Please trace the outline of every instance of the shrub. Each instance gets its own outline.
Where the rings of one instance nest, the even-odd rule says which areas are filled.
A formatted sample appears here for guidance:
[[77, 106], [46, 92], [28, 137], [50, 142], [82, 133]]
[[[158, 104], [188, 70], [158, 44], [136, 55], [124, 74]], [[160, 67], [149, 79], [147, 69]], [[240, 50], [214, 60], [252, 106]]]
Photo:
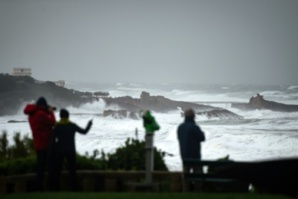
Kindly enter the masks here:
[[22, 137], [21, 138], [20, 133], [15, 133], [13, 140], [14, 141], [13, 145], [9, 145], [9, 142], [7, 138], [7, 132], [5, 131], [3, 131], [1, 136], [0, 137], [0, 159], [1, 161], [6, 160], [18, 158], [26, 157], [34, 154], [33, 140], [26, 135], [25, 135]]
[[3, 175], [11, 175], [20, 174], [33, 173], [35, 170], [35, 156], [30, 155], [32, 156], [18, 158], [14, 159], [10, 159], [5, 161], [1, 161], [0, 164], [0, 176]]
[[[77, 170], [145, 170], [145, 161], [146, 157], [145, 150], [145, 141], [141, 141], [137, 139], [128, 138], [125, 142], [125, 145], [117, 148], [115, 152], [111, 154], [107, 154], [103, 151], [101, 151], [101, 155], [98, 150], [94, 150], [92, 156], [84, 155], [86, 156], [78, 155], [77, 153]], [[14, 143], [10, 146], [7, 136], [7, 132], [4, 130], [0, 136], [0, 175], [7, 175], [18, 174], [33, 173], [35, 170], [35, 153], [33, 147], [33, 140], [26, 135], [21, 138], [20, 133], [16, 133], [13, 138]], [[168, 170], [168, 169], [164, 161], [165, 152], [163, 152], [154, 148], [154, 169], [157, 170]], [[98, 158], [97, 158], [99, 154], [101, 156]], [[63, 166], [66, 168], [66, 165]]]
[[[101, 158], [106, 161], [106, 164], [108, 169], [117, 170], [145, 170], [145, 162], [146, 156], [145, 145], [145, 141], [139, 141], [138, 139], [134, 139], [128, 138], [125, 142], [125, 146], [117, 148], [114, 154], [104, 154], [103, 152], [104, 158]], [[158, 150], [154, 147], [154, 170], [168, 170], [168, 169], [164, 161], [165, 152]]]

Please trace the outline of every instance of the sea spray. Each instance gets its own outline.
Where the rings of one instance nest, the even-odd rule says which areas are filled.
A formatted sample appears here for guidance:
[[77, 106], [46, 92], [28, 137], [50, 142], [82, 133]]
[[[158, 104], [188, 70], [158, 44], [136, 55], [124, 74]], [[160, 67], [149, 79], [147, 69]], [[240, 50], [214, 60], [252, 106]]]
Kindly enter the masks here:
[[[200, 102], [204, 101], [217, 102], [228, 102], [218, 104], [214, 103], [209, 105], [226, 109], [244, 117], [244, 119], [208, 118], [205, 116], [197, 116], [196, 121], [200, 126], [206, 135], [206, 141], [202, 143], [202, 159], [216, 159], [230, 154], [230, 159], [241, 161], [251, 161], [269, 159], [292, 157], [297, 157], [298, 145], [298, 113], [284, 113], [265, 110], [244, 111], [235, 108], [231, 108], [230, 102], [243, 102], [247, 103], [251, 97], [259, 93], [264, 96], [265, 99], [287, 104], [298, 104], [298, 89], [294, 86], [268, 86], [246, 85], [188, 85], [158, 84], [152, 85], [140, 83], [134, 84], [129, 83], [113, 84], [108, 83], [104, 84], [96, 83], [66, 82], [66, 87], [76, 89], [83, 91], [96, 91], [109, 92], [111, 97], [130, 96], [134, 98], [139, 98], [142, 91], [148, 92], [153, 96], [160, 95], [173, 100], [182, 101]], [[135, 138], [135, 130], [138, 129], [138, 139], [144, 139], [144, 131], [142, 119], [116, 119], [112, 117], [103, 117], [103, 110], [108, 109], [120, 110], [121, 108], [117, 106], [106, 107], [102, 99], [91, 104], [86, 104], [79, 107], [66, 107], [70, 112], [70, 119], [82, 126], [86, 125], [87, 121], [93, 118], [93, 127], [86, 136], [76, 135], [76, 142], [77, 150], [80, 154], [91, 153], [94, 149], [103, 150], [108, 153], [112, 152], [118, 147], [123, 145], [125, 140], [129, 137]], [[165, 158], [167, 164], [170, 170], [181, 170], [181, 162], [176, 134], [178, 125], [182, 122], [181, 112], [177, 107], [177, 110], [166, 113], [152, 113], [160, 126], [160, 130], [156, 131], [154, 142], [155, 146], [169, 154]], [[10, 120], [27, 121], [27, 117], [20, 110], [17, 115], [0, 117], [1, 130], [7, 130], [9, 139], [12, 139], [14, 132], [21, 132], [21, 134], [30, 134], [30, 128], [28, 122], [18, 123], [6, 123]], [[59, 116], [58, 110], [55, 114], [58, 119]]]

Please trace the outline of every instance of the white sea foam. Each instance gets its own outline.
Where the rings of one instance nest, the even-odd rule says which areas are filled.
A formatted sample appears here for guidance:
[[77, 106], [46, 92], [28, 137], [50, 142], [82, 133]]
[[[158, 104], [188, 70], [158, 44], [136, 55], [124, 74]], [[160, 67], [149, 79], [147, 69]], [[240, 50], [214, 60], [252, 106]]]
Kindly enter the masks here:
[[288, 90], [297, 90], [298, 88], [298, 86], [290, 86], [289, 85]]
[[73, 113], [80, 114], [78, 113], [87, 114], [97, 114], [102, 113], [103, 109], [104, 111], [105, 103], [104, 104], [103, 100], [99, 100], [98, 102], [88, 103], [81, 106], [77, 108], [75, 107], [67, 107], [68, 110], [72, 113]]
[[[205, 116], [197, 116], [196, 121], [200, 126], [206, 135], [206, 141], [202, 145], [202, 155], [203, 159], [216, 159], [230, 154], [230, 159], [239, 160], [252, 161], [273, 158], [292, 157], [297, 156], [298, 146], [298, 113], [282, 113], [265, 110], [244, 111], [233, 108], [228, 104], [210, 104], [211, 106], [215, 105], [229, 110], [245, 118], [241, 120], [233, 120], [209, 119]], [[77, 84], [72, 81], [69, 85], [74, 89], [79, 87], [79, 90], [88, 91], [92, 90], [109, 92], [112, 97], [126, 96], [129, 95], [138, 99], [142, 91], [148, 91], [152, 96], [161, 95], [173, 100], [186, 101], [219, 101], [248, 102], [250, 97], [256, 94], [256, 91], [263, 95], [265, 99], [278, 100], [284, 103], [298, 104], [298, 92], [294, 92], [296, 87], [262, 87], [261, 89], [253, 87], [229, 86], [229, 89], [221, 89], [225, 86], [212, 87], [204, 86], [183, 87], [179, 85], [164, 84], [159, 87], [151, 86], [144, 86], [140, 84], [123, 83], [102, 85], [96, 84]], [[115, 119], [111, 117], [103, 117], [102, 112], [106, 108], [104, 102], [101, 100], [91, 104], [86, 104], [78, 108], [70, 107], [66, 107], [70, 112], [70, 119], [74, 122], [83, 127], [87, 124], [88, 120], [93, 118], [93, 126], [90, 132], [86, 135], [76, 135], [76, 142], [77, 150], [80, 154], [91, 153], [94, 149], [103, 150], [109, 153], [113, 152], [118, 147], [124, 145], [125, 140], [136, 136], [136, 128], [137, 130], [139, 139], [144, 139], [144, 130], [142, 120], [124, 119]], [[156, 147], [172, 155], [164, 157], [170, 170], [181, 170], [181, 163], [176, 133], [178, 125], [183, 121], [180, 112], [178, 109], [169, 113], [153, 113], [154, 117], [161, 127], [155, 134], [154, 143]], [[19, 123], [7, 123], [8, 120], [27, 121], [26, 117], [20, 109], [18, 114], [14, 116], [10, 116], [0, 117], [1, 130], [7, 130], [11, 141], [14, 132], [20, 132], [23, 134], [30, 134], [30, 129], [27, 122]], [[107, 108], [117, 110], [120, 108], [116, 106]], [[58, 118], [58, 111], [55, 116]]]

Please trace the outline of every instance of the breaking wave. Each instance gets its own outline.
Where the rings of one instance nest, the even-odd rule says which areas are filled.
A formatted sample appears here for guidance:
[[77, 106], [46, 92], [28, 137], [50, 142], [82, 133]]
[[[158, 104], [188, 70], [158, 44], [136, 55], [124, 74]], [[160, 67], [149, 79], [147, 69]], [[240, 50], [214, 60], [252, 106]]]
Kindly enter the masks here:
[[[196, 121], [200, 126], [206, 135], [206, 141], [202, 145], [202, 155], [204, 159], [216, 159], [228, 155], [235, 160], [247, 160], [251, 161], [269, 158], [290, 157], [297, 155], [298, 147], [298, 113], [283, 113], [264, 110], [244, 111], [233, 108], [228, 104], [212, 104], [215, 106], [219, 106], [244, 117], [240, 120], [233, 119], [225, 120], [218, 118], [209, 119], [205, 116], [200, 116], [196, 117]], [[259, 93], [266, 99], [289, 104], [298, 104], [298, 86], [280, 87], [282, 86], [264, 86], [260, 87], [254, 86], [228, 85], [194, 85], [190, 86], [166, 84], [158, 85], [152, 85], [125, 83], [114, 83], [101, 85], [97, 83], [90, 83], [86, 84], [82, 83], [70, 82], [69, 86], [74, 89], [85, 91], [100, 91], [109, 92], [111, 97], [128, 96], [139, 98], [142, 91], [148, 91], [152, 96], [161, 95], [173, 100], [199, 102], [199, 101], [234, 102], [248, 102], [249, 98]], [[71, 120], [84, 127], [88, 120], [93, 118], [93, 126], [90, 132], [86, 135], [77, 135], [76, 138], [77, 149], [79, 153], [91, 152], [95, 149], [102, 150], [106, 152], [113, 152], [117, 147], [121, 146], [128, 137], [137, 137], [144, 140], [144, 129], [142, 119], [117, 119], [102, 116], [103, 110], [106, 109], [105, 104], [102, 100], [92, 103], [83, 105], [79, 107], [66, 107], [70, 112]], [[153, 113], [156, 120], [161, 127], [155, 134], [155, 146], [160, 149], [172, 155], [164, 157], [170, 170], [181, 170], [181, 163], [176, 133], [178, 125], [183, 121], [179, 110], [166, 113]], [[18, 120], [27, 120], [26, 116], [20, 111], [18, 115], [1, 117], [0, 116], [1, 130], [7, 130], [10, 136], [17, 131], [25, 134], [31, 132], [28, 123], [7, 123], [9, 119]], [[117, 110], [120, 107], [109, 107]], [[59, 117], [58, 112], [56, 112], [56, 117]]]

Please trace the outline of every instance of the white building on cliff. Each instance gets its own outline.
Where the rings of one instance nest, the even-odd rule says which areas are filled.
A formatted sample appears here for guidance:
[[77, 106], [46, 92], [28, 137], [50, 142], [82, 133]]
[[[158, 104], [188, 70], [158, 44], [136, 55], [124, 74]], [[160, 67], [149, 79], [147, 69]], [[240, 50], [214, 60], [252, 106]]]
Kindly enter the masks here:
[[13, 70], [12, 75], [15, 76], [30, 76], [31, 78], [31, 68], [13, 68]]
[[[13, 68], [13, 70], [12, 75], [15, 76], [28, 76], [32, 77], [31, 68]], [[58, 86], [63, 87], [65, 86], [65, 82], [64, 80], [60, 80], [58, 81], [53, 81], [53, 83], [54, 83]], [[36, 80], [36, 82], [41, 83], [45, 83], [45, 81], [42, 81]]]

